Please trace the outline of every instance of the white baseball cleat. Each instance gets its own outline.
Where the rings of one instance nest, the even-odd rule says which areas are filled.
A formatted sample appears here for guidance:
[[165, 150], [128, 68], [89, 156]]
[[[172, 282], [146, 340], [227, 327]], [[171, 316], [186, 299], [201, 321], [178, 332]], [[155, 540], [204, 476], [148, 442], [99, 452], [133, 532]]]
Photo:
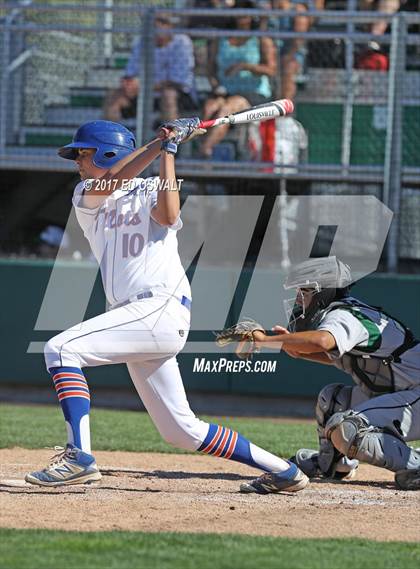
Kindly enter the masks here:
[[36, 471], [26, 475], [25, 481], [35, 485], [55, 487], [64, 485], [87, 484], [98, 481], [102, 478], [93, 456], [80, 450], [72, 444], [68, 444], [65, 449], [56, 446], [56, 450], [60, 449], [60, 452], [53, 457], [50, 465], [41, 471]]
[[283, 492], [296, 492], [304, 489], [309, 484], [309, 479], [294, 463], [290, 463], [290, 468], [282, 472], [273, 472], [264, 474], [249, 483], [242, 483], [239, 490], [244, 493], [250, 493], [265, 494]]

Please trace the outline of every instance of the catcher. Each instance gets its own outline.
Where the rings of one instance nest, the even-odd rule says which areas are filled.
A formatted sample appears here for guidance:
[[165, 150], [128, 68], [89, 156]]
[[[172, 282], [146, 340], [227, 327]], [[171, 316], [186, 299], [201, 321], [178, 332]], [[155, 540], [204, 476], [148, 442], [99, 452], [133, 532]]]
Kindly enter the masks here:
[[309, 259], [291, 269], [284, 287], [297, 292], [292, 301], [286, 301], [290, 322], [287, 329], [280, 326], [274, 328], [275, 335], [268, 336], [261, 325], [249, 319], [220, 333], [215, 340], [221, 346], [238, 341], [237, 356], [248, 357], [263, 347], [281, 349], [292, 357], [334, 366], [353, 377], [354, 387], [336, 383], [325, 386], [319, 394], [316, 408], [319, 442], [319, 450], [300, 449], [292, 459], [309, 478], [319, 477], [340, 479], [348, 479], [355, 476], [359, 460], [394, 471], [396, 487], [405, 490], [420, 490], [420, 450], [411, 448], [406, 442], [420, 439], [420, 344], [405, 325], [378, 307], [371, 306], [350, 295], [351, 276], [349, 267], [333, 257]]

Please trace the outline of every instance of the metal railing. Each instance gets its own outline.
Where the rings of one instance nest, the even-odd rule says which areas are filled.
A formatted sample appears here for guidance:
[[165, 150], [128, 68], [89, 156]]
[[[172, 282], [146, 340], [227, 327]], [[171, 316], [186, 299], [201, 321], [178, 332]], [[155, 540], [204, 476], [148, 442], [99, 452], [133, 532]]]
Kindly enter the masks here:
[[[212, 160], [202, 160], [198, 146], [179, 157], [178, 174], [196, 178], [241, 178], [260, 180], [292, 179], [318, 183], [334, 181], [354, 191], [358, 184], [371, 183], [379, 185], [381, 200], [398, 214], [401, 208], [401, 187], [420, 187], [420, 160], [416, 158], [420, 144], [420, 126], [413, 123], [420, 112], [420, 33], [412, 28], [420, 29], [420, 14], [404, 12], [393, 14], [356, 11], [356, 0], [348, 0], [347, 11], [308, 11], [304, 14], [313, 21], [308, 31], [303, 33], [288, 29], [252, 29], [252, 38], [270, 37], [277, 47], [300, 39], [306, 43], [306, 56], [295, 98], [296, 116], [307, 132], [309, 139], [308, 159], [296, 163], [282, 162], [281, 154], [268, 163], [257, 155], [251, 160], [247, 157], [248, 149], [238, 137], [224, 143], [231, 159], [225, 161], [215, 154]], [[82, 12], [79, 4], [40, 4], [29, 1], [4, 3], [0, 14], [0, 55], [1, 59], [0, 100], [0, 168], [12, 168], [71, 171], [72, 163], [57, 158], [55, 147], [71, 134], [81, 121], [103, 117], [101, 101], [108, 87], [116, 88], [134, 41], [141, 37], [144, 45], [138, 73], [141, 88], [137, 97], [135, 117], [126, 124], [135, 131], [139, 142], [151, 138], [157, 115], [153, 108], [154, 45], [156, 34], [155, 17], [162, 14], [178, 18], [178, 23], [167, 33], [188, 35], [196, 46], [225, 38], [249, 37], [249, 31], [222, 28], [221, 19], [251, 15], [255, 18], [295, 18], [298, 13], [275, 10], [209, 9], [175, 8], [173, 2], [144, 6], [137, 2], [122, 6], [110, 0], [102, 2], [84, 2]], [[379, 41], [389, 60], [389, 71], [375, 71], [357, 68], [357, 52], [371, 41]], [[398, 260], [398, 238], [401, 228], [395, 223], [389, 237], [387, 248], [388, 270], [395, 270]], [[328, 45], [338, 44], [342, 63], [333, 68], [326, 67]], [[378, 20], [390, 22], [391, 33], [377, 37], [367, 27]], [[417, 57], [418, 65], [407, 70], [407, 51]], [[199, 18], [207, 20], [203, 28], [194, 24]], [[204, 90], [201, 94], [201, 103], [212, 94]], [[195, 68], [196, 80], [204, 72]], [[273, 99], [278, 96], [274, 80]], [[193, 114], [202, 113], [199, 107]]]

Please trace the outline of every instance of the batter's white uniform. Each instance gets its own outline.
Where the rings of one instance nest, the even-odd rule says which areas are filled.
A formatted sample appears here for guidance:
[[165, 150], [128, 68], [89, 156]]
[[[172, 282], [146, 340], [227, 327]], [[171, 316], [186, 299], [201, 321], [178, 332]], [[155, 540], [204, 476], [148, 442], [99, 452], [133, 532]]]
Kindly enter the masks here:
[[179, 257], [177, 245], [177, 232], [182, 226], [181, 218], [171, 227], [161, 226], [151, 218], [151, 211], [157, 201], [158, 178], [134, 179], [129, 190], [116, 190], [96, 210], [80, 207], [85, 181], [78, 184], [74, 190], [73, 203], [78, 221], [99, 263], [106, 297], [110, 305], [110, 311], [75, 326], [51, 339], [46, 345], [45, 354], [47, 369], [68, 366], [79, 368], [125, 362], [133, 382], [145, 406], [161, 435], [169, 443], [190, 450], [196, 450], [204, 440], [209, 428], [208, 424], [196, 418], [189, 406], [175, 356], [184, 346], [189, 332], [191, 295], [189, 283]]

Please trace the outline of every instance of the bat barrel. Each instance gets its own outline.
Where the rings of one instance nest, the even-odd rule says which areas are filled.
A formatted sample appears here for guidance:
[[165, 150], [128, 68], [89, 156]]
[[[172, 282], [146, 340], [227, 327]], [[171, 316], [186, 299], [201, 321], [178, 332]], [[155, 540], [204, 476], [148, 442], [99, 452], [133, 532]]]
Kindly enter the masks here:
[[223, 124], [244, 124], [254, 122], [259, 122], [287, 115], [292, 113], [294, 109], [294, 106], [292, 101], [288, 99], [279, 100], [265, 103], [228, 116], [201, 122], [199, 126], [202, 128], [206, 129]]

